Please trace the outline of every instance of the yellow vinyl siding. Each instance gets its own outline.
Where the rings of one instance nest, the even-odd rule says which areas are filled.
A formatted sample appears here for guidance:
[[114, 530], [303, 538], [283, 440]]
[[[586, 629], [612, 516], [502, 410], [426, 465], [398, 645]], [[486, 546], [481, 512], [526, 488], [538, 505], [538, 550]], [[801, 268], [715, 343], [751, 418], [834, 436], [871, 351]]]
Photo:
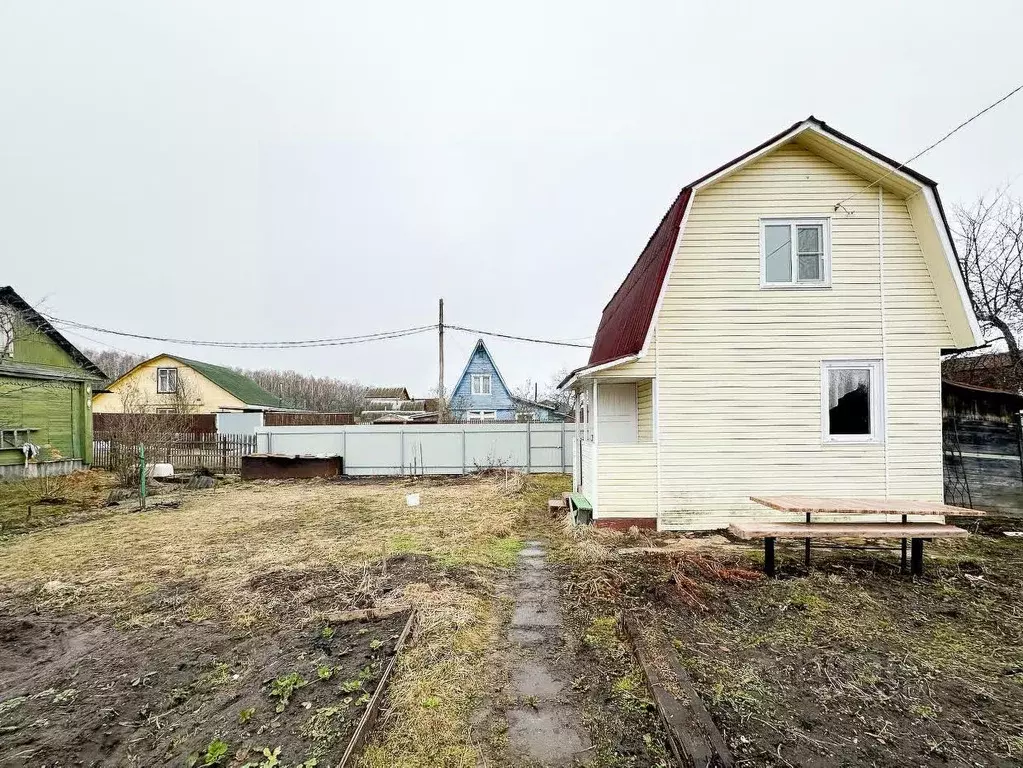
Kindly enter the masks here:
[[650, 442], [653, 438], [653, 388], [651, 380], [637, 382], [637, 392], [638, 424], [637, 434], [639, 442]]
[[243, 402], [191, 368], [172, 358], [162, 356], [149, 361], [126, 376], [110, 385], [110, 392], [93, 395], [93, 413], [124, 413], [124, 393], [136, 387], [138, 394], [137, 400], [134, 395], [127, 396], [132, 405], [141, 402], [148, 412], [160, 407], [177, 407], [180, 403], [180, 395], [157, 393], [157, 368], [177, 368], [179, 385], [188, 396], [188, 411], [192, 413], [215, 413], [224, 409], [238, 409], [245, 406]]
[[[695, 194], [658, 319], [662, 526], [672, 528], [717, 528], [743, 516], [772, 514], [748, 502], [749, 494], [790, 493], [885, 495], [885, 451], [889, 451], [889, 491], [892, 496], [942, 500], [939, 348], [953, 344], [904, 201], [886, 190], [884, 224], [887, 325], [888, 437], [887, 444], [829, 445], [822, 444], [821, 360], [840, 358], [882, 358], [877, 187], [857, 195], [836, 213], [834, 203], [863, 189], [867, 181], [791, 143]], [[761, 217], [831, 217], [831, 289], [760, 290], [760, 221]], [[602, 452], [599, 475], [605, 475]]]
[[598, 445], [598, 498], [596, 514], [597, 519], [619, 517], [655, 517], [657, 512], [655, 449], [654, 443]]

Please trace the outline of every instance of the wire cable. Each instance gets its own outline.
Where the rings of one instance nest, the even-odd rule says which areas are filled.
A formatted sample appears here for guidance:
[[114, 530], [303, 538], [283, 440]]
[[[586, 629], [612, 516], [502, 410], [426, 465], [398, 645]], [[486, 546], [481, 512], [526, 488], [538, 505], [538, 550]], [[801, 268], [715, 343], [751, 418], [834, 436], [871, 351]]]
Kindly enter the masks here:
[[289, 341], [285, 340], [264, 342], [256, 341], [221, 341], [162, 337], [116, 330], [46, 315], [47, 319], [56, 324], [71, 329], [82, 329], [116, 336], [171, 344], [242, 349], [279, 349], [342, 346], [400, 338], [430, 331], [436, 328], [434, 324], [354, 336]]
[[836, 203], [834, 207], [835, 212], [846, 202], [859, 195], [902, 169], [910, 163], [922, 156], [942, 143], [974, 121], [1010, 98], [1023, 89], [1022, 83], [997, 100], [959, 124], [939, 139], [907, 160], [861, 189]]
[[532, 343], [586, 349], [590, 349], [591, 345], [574, 343], [563, 341], [547, 340], [488, 331], [449, 324], [445, 324], [444, 328], [469, 333]]

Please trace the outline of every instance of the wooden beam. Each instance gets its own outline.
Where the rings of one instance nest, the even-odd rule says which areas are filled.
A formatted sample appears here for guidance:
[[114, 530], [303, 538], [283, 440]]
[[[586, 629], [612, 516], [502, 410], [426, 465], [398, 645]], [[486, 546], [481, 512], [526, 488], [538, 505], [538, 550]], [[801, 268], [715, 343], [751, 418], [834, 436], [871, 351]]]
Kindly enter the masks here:
[[730, 524], [728, 531], [740, 539], [775, 538], [859, 538], [870, 539], [955, 538], [968, 537], [968, 531], [954, 526], [937, 523], [803, 523], [740, 522]]

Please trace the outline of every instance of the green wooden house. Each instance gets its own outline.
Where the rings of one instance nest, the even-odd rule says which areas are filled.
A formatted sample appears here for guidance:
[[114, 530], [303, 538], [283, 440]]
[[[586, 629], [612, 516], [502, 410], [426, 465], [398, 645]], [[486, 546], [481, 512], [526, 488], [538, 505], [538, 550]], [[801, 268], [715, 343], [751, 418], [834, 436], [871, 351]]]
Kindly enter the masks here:
[[92, 460], [92, 430], [91, 399], [93, 385], [105, 380], [105, 374], [10, 287], [0, 287], [0, 479], [21, 477], [26, 474], [62, 474], [90, 465]]

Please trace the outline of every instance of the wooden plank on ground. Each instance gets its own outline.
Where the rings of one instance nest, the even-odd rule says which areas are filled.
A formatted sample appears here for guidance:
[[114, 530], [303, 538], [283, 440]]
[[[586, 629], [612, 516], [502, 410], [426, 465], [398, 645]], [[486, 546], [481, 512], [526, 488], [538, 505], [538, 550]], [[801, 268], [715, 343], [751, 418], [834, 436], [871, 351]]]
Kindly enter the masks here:
[[787, 495], [751, 496], [750, 500], [761, 505], [783, 512], [822, 514], [876, 514], [958, 516], [984, 516], [986, 512], [936, 502], [858, 497], [821, 497], [805, 495]]
[[751, 521], [732, 523], [729, 527], [729, 532], [741, 539], [768, 538], [837, 538], [896, 539], [968, 537], [968, 531], [954, 526], [937, 523], [811, 523], [760, 522]]
[[347, 768], [354, 764], [356, 758], [360, 753], [367, 740], [378, 715], [384, 693], [399, 656], [412, 630], [416, 617], [415, 609], [413, 609], [395, 645], [394, 652], [379, 681], [376, 688], [339, 764], [338, 768]]
[[711, 718], [673, 648], [662, 638], [652, 637], [650, 631], [644, 632], [639, 621], [630, 614], [624, 617], [625, 629], [633, 644], [659, 713], [668, 733], [669, 745], [678, 761], [687, 768], [732, 768], [734, 761], [724, 739]]

